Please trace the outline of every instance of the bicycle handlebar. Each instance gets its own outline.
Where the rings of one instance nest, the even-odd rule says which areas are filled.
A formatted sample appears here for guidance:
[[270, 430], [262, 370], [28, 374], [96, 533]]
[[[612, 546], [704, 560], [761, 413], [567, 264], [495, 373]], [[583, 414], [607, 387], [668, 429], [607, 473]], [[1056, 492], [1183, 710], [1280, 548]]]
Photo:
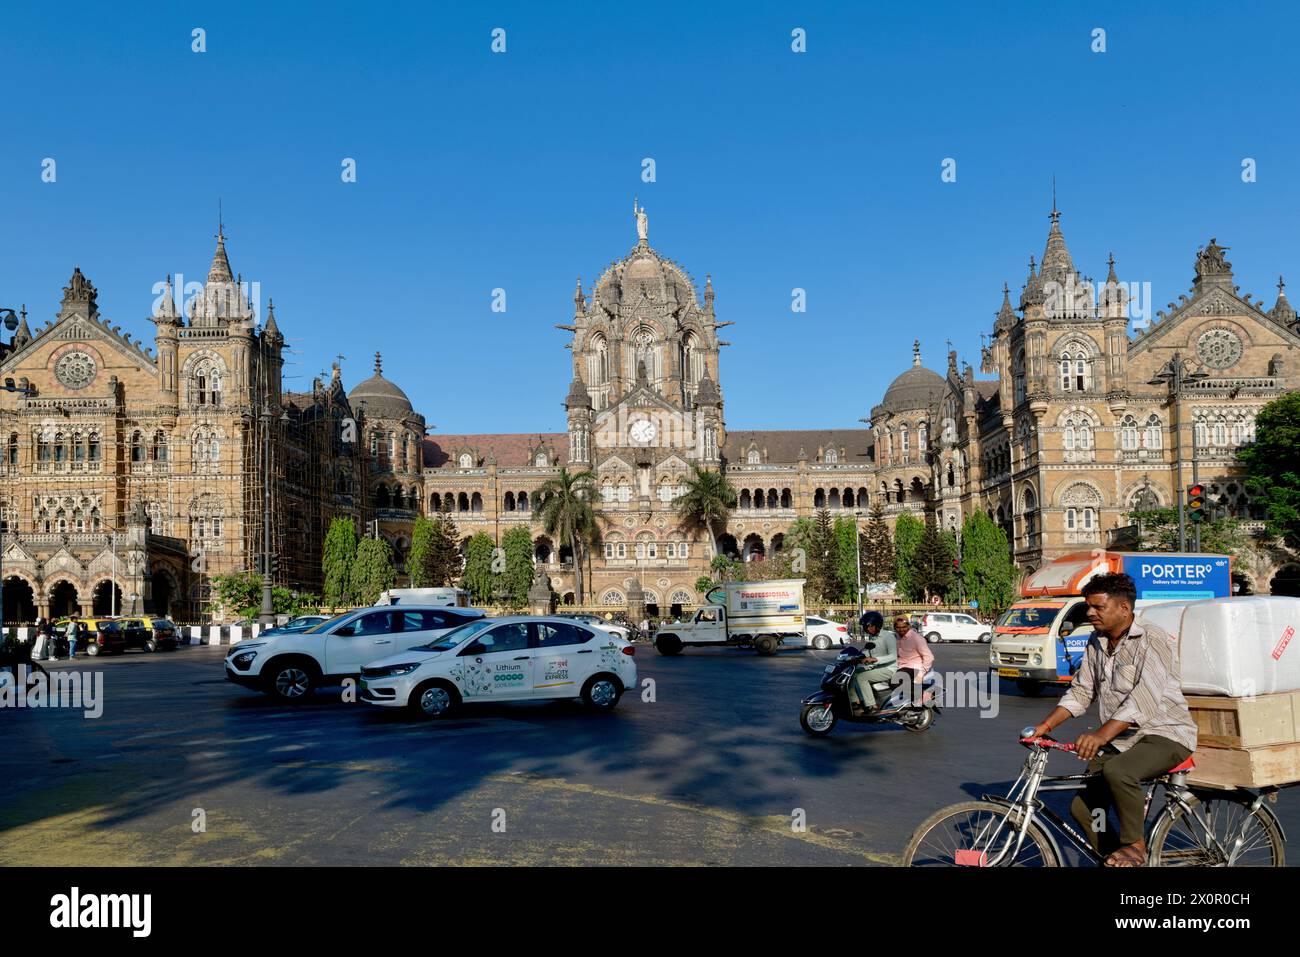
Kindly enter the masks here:
[[1023, 736], [1019, 739], [1021, 744], [1027, 747], [1038, 747], [1050, 750], [1057, 750], [1072, 753], [1076, 751], [1076, 745], [1072, 743], [1062, 743], [1046, 735], [1037, 737]]

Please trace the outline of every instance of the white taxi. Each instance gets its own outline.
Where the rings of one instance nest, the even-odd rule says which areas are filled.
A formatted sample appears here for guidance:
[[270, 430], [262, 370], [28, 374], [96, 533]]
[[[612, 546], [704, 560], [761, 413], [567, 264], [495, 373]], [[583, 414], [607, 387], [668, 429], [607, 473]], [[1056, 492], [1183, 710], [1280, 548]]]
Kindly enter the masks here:
[[361, 671], [360, 699], [373, 705], [410, 708], [414, 713], [430, 718], [440, 717], [467, 703], [580, 698], [594, 710], [607, 711], [614, 707], [625, 690], [636, 686], [635, 648], [631, 643], [575, 620], [549, 616], [512, 616], [473, 621], [424, 645], [368, 663]]

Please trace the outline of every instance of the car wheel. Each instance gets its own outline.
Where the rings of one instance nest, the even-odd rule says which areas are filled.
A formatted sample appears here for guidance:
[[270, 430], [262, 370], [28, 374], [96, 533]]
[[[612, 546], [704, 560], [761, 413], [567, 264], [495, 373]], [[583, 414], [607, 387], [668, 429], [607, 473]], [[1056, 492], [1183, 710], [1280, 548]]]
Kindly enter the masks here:
[[582, 690], [582, 700], [590, 707], [599, 711], [610, 711], [616, 706], [623, 692], [622, 686], [613, 676], [606, 674], [600, 674], [594, 676], [587, 681]]
[[759, 655], [769, 656], [775, 654], [777, 649], [777, 639], [769, 635], [758, 637], [754, 644], [754, 648]]
[[939, 643], [942, 639], [940, 634], [936, 632], [932, 632], [925, 636], [927, 642], [931, 644]]
[[813, 647], [818, 650], [825, 650], [829, 648], [831, 644], [830, 639], [823, 635], [819, 635], [814, 638]]
[[88, 643], [86, 650], [87, 656], [96, 657], [100, 654], [101, 650], [100, 646], [96, 643]]
[[454, 689], [444, 682], [436, 681], [429, 681], [417, 687], [411, 696], [409, 703], [411, 710], [420, 717], [431, 719], [443, 717], [452, 712], [458, 703], [458, 697]]
[[991, 643], [991, 633], [985, 633], [980, 636], [979, 641], [982, 643]]
[[312, 690], [314, 683], [313, 675], [306, 665], [298, 661], [293, 661], [274, 667], [268, 679], [269, 694], [285, 703], [296, 703], [304, 700]]
[[156, 640], [150, 639], [145, 642], [143, 646], [143, 650], [150, 653], [158, 651], [158, 645]]
[[673, 634], [659, 635], [655, 642], [655, 648], [661, 655], [668, 656], [674, 656], [680, 654], [683, 648], [683, 644], [678, 636]]

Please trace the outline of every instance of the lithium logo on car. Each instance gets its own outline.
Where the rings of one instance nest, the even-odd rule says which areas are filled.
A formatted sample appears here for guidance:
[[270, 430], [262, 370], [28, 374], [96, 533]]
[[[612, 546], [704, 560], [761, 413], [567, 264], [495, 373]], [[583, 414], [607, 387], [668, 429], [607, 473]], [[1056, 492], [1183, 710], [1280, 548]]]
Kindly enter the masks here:
[[1279, 660], [1287, 648], [1295, 632], [1294, 626], [1288, 626], [1282, 635], [1279, 641], [1273, 650], [1271, 655], [1274, 660]]

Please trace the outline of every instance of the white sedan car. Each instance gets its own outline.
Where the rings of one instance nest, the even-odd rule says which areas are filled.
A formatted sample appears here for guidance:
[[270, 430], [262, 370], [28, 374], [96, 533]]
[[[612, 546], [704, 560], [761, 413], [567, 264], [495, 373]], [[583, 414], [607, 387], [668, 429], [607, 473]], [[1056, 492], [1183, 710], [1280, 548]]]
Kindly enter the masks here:
[[850, 636], [846, 625], [815, 616], [809, 615], [806, 619], [807, 647], [823, 650], [836, 646], [843, 646], [849, 643]]
[[442, 717], [465, 703], [580, 698], [594, 710], [611, 711], [625, 690], [636, 687], [635, 647], [631, 643], [572, 619], [549, 616], [514, 616], [473, 621], [429, 643], [369, 663], [361, 669], [360, 700], [379, 706], [404, 707], [426, 718]]
[[946, 642], [976, 642], [987, 643], [991, 641], [993, 627], [982, 623], [970, 615], [959, 613], [928, 613], [921, 616], [919, 630], [929, 643]]

